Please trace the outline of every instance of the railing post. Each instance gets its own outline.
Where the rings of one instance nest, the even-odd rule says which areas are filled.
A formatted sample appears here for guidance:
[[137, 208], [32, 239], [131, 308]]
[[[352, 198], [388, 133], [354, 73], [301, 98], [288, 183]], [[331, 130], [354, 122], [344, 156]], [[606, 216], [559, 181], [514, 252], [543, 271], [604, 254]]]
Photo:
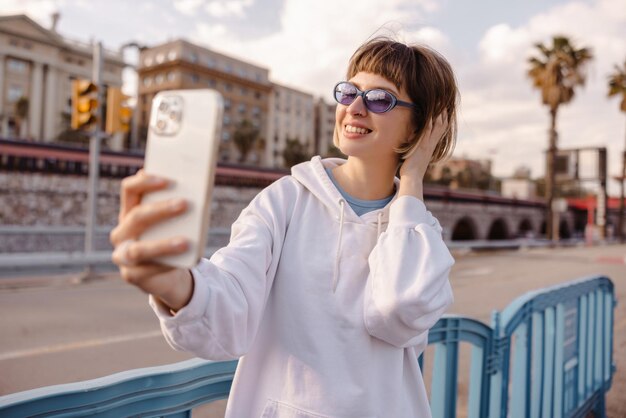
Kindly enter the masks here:
[[489, 418], [502, 418], [503, 397], [503, 375], [502, 366], [503, 362], [502, 353], [500, 349], [499, 344], [501, 338], [500, 317], [500, 313], [497, 311], [492, 311], [492, 318], [493, 338], [491, 347], [489, 347], [489, 356], [490, 360], [488, 366], [488, 371], [491, 375], [490, 380]]

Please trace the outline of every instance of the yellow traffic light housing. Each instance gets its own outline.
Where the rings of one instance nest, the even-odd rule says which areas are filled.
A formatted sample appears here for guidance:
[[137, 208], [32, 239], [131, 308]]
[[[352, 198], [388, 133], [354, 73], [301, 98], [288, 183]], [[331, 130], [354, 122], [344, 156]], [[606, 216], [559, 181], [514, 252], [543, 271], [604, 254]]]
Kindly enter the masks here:
[[71, 129], [89, 129], [97, 123], [97, 116], [96, 115], [98, 107], [97, 92], [97, 86], [89, 80], [78, 79], [76, 80], [72, 80], [72, 102], [71, 125]]
[[109, 87], [107, 91], [106, 133], [112, 134], [120, 132], [125, 133], [129, 131], [132, 115], [132, 110], [127, 102], [130, 97], [122, 93], [120, 87]]

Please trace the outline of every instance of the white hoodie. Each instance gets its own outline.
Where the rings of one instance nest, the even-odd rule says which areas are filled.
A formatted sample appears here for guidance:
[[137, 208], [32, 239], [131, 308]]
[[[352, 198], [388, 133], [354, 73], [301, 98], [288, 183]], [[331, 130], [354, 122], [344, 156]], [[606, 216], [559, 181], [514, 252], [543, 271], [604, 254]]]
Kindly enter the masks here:
[[323, 168], [344, 164], [344, 160], [315, 158], [292, 168], [292, 174], [277, 181], [258, 194], [233, 225], [230, 243], [192, 270], [195, 286], [191, 302], [174, 316], [152, 297], [151, 304], [160, 320], [164, 335], [171, 346], [210, 360], [240, 359], [227, 406], [226, 418], [421, 418], [432, 416], [417, 358], [427, 345], [427, 333], [453, 301], [448, 275], [454, 261], [442, 239], [440, 225], [419, 199], [408, 196], [397, 197], [383, 209], [357, 216], [341, 196]]

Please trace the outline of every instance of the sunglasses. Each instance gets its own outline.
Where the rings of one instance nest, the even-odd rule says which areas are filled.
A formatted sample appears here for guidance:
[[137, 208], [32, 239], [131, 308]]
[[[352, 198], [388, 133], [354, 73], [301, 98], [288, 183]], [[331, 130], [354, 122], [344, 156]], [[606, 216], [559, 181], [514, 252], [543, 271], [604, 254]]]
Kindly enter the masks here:
[[373, 89], [362, 91], [352, 84], [344, 81], [336, 84], [334, 91], [334, 99], [340, 104], [348, 106], [354, 102], [357, 97], [361, 96], [366, 107], [370, 111], [378, 114], [387, 112], [391, 110], [396, 106], [402, 106], [412, 108], [416, 106], [412, 103], [406, 102], [399, 100], [391, 93], [382, 89]]

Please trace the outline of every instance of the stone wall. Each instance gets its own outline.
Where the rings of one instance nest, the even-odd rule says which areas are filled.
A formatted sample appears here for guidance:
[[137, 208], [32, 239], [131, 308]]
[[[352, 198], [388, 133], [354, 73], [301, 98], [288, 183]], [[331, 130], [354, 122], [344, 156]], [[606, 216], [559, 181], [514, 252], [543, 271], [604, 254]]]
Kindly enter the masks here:
[[[0, 176], [0, 253], [42, 251], [82, 251], [84, 247], [84, 229], [87, 207], [88, 177], [31, 173], [2, 172]], [[222, 230], [221, 234], [210, 235], [209, 246], [217, 246], [225, 244], [228, 238], [227, 231], [239, 214], [261, 189], [255, 188], [244, 188], [228, 186], [216, 186], [211, 206], [211, 229]], [[110, 249], [108, 233], [118, 220], [120, 179], [101, 178], [99, 183], [97, 213], [96, 250]], [[30, 228], [26, 234], [24, 227], [38, 227], [39, 231], [35, 232]], [[65, 230], [61, 234], [57, 230]]]

